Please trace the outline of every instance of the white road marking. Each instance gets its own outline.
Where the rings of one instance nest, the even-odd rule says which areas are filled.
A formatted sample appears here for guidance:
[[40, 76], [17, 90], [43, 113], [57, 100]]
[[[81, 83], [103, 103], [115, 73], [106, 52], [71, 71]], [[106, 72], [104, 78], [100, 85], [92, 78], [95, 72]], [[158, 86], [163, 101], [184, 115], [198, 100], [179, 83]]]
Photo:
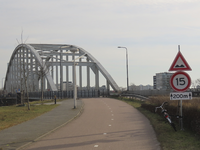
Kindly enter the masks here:
[[111, 126], [110, 124], [109, 126]]
[[94, 145], [94, 147], [98, 147], [98, 145]]

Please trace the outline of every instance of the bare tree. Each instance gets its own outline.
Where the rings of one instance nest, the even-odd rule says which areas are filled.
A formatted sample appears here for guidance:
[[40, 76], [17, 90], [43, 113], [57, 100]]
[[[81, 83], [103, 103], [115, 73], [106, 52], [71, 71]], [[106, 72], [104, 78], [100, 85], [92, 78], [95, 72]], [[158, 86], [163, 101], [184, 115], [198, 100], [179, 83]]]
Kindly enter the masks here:
[[196, 86], [200, 85], [200, 78], [196, 80], [195, 79], [196, 85]]
[[25, 101], [24, 103], [25, 93], [27, 97], [26, 96], [28, 105], [28, 110], [30, 110], [29, 97], [28, 82], [29, 77], [30, 73], [30, 64], [27, 63], [29, 62], [26, 62], [24, 57], [22, 56], [23, 59], [19, 59], [18, 62], [19, 65], [17, 66], [17, 65], [13, 67], [17, 67], [17, 70], [19, 70], [18, 74], [17, 72], [17, 78], [20, 79], [20, 83], [21, 87], [20, 85], [21, 97], [21, 104], [24, 105]]
[[28, 79], [31, 71], [30, 70], [30, 65], [29, 67], [28, 62], [24, 63], [23, 62], [22, 68], [24, 83], [25, 87], [25, 91], [28, 105], [28, 110], [30, 110], [29, 96], [28, 83]]
[[41, 80], [41, 100], [43, 103], [43, 99], [44, 87], [44, 82], [43, 82], [45, 78], [45, 76], [49, 73], [50, 69], [50, 66], [48, 62], [44, 60], [42, 60], [41, 64], [37, 63], [38, 65], [38, 69], [35, 70], [35, 72], [38, 76], [38, 80]]
[[197, 84], [196, 86], [196, 80], [193, 80], [191, 84], [193, 85], [191, 85], [192, 87], [192, 88], [196, 89]]
[[192, 83], [192, 87], [195, 89], [199, 88], [200, 84], [200, 77], [199, 79], [193, 80]]
[[121, 92], [126, 91], [126, 88], [122, 87], [119, 87]]
[[132, 82], [129, 88], [130, 92], [131, 91], [137, 90], [137, 86], [133, 83]]
[[[24, 100], [25, 94], [26, 92], [28, 106], [28, 110], [30, 110], [29, 96], [28, 85], [27, 81], [29, 76], [30, 68], [30, 64], [29, 66], [27, 61], [26, 63], [25, 60], [24, 56], [23, 56], [22, 55], [23, 60], [20, 59], [19, 66], [17, 66], [20, 71], [20, 72], [21, 73], [16, 75], [20, 76], [21, 87], [20, 91], [23, 91], [23, 96], [21, 95], [22, 96], [21, 103], [24, 104]], [[21, 35], [21, 43], [23, 46], [24, 42], [25, 44], [28, 38], [24, 41], [23, 40], [23, 30], [22, 28]], [[19, 43], [18, 39], [16, 39], [18, 43], [19, 45]], [[25, 87], [25, 91], [24, 89]], [[24, 51], [24, 48], [23, 49]], [[23, 54], [24, 55], [24, 52]]]
[[28, 105], [28, 110], [30, 110], [29, 95], [28, 84], [28, 80], [30, 71], [30, 67], [27, 62], [26, 63], [23, 59], [23, 62], [20, 62], [20, 73], [21, 89], [19, 90], [23, 91], [22, 94], [22, 98], [21, 103], [24, 104], [24, 99], [26, 93], [26, 97]]

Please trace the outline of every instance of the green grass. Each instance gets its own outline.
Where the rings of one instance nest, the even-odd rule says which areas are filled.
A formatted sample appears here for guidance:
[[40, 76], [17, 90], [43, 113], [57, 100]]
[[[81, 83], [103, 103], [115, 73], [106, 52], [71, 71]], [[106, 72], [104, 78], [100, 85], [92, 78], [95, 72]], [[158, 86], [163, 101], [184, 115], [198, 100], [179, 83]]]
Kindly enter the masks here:
[[31, 110], [28, 110], [27, 106], [6, 106], [0, 107], [0, 130], [2, 130], [10, 127], [21, 123], [32, 119], [36, 117], [41, 115], [42, 114], [47, 112], [58, 106], [59, 105], [32, 105], [41, 102], [31, 102]]
[[151, 112], [140, 107], [143, 102], [142, 101], [125, 99], [120, 99], [131, 105], [137, 109], [147, 117], [150, 121], [156, 133], [158, 141], [160, 142], [162, 150], [195, 150], [200, 149], [200, 137], [195, 135], [195, 134], [190, 131], [186, 130], [182, 131], [176, 123], [176, 126], [178, 131], [176, 133], [174, 130], [169, 124], [165, 122], [164, 118], [155, 113], [151, 113]]

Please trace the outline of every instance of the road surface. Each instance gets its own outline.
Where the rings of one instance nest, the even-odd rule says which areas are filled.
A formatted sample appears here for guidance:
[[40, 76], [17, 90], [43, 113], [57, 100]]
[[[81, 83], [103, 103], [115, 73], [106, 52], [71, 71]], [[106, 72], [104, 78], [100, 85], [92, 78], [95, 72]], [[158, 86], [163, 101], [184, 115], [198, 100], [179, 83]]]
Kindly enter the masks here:
[[107, 98], [91, 98], [89, 99], [82, 99], [84, 103], [84, 110], [81, 116], [77, 117], [76, 119], [64, 126], [47, 136], [32, 144], [25, 149], [29, 150], [159, 150], [160, 148], [159, 144], [157, 140], [153, 129], [148, 120], [141, 113], [131, 106], [124, 102], [118, 100]]

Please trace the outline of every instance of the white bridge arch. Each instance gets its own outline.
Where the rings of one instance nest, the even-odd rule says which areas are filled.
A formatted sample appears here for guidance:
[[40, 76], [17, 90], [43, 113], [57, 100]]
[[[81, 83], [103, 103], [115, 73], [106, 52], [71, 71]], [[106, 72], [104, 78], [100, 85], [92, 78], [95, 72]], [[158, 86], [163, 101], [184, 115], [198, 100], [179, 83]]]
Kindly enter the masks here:
[[[28, 86], [28, 91], [31, 92], [39, 91], [40, 85], [43, 81], [44, 88], [44, 89], [48, 89], [52, 91], [56, 91], [69, 90], [69, 72], [68, 67], [74, 65], [73, 60], [77, 59], [76, 61], [78, 62], [77, 66], [79, 66], [79, 83], [78, 85], [81, 90], [82, 86], [82, 66], [87, 66], [87, 89], [90, 90], [90, 70], [94, 71], [95, 77], [95, 90], [99, 90], [99, 71], [104, 76], [107, 82], [107, 89], [108, 91], [110, 86], [116, 91], [120, 91], [118, 86], [111, 76], [99, 62], [89, 53], [85, 50], [80, 47], [74, 45], [60, 44], [19, 44], [14, 50], [9, 62], [6, 74], [4, 85], [4, 90], [8, 92], [14, 93], [24, 88], [25, 85], [23, 83], [26, 78]], [[37, 73], [41, 68], [42, 67], [51, 69], [45, 73], [45, 78], [41, 82], [41, 76]], [[63, 83], [63, 75], [66, 75], [66, 84], [59, 84], [58, 79], [60, 76], [60, 83]], [[72, 71], [73, 83], [74, 81], [74, 71]], [[82, 57], [86, 57], [86, 61], [82, 61]], [[63, 73], [64, 66], [66, 73]], [[69, 57], [71, 57], [71, 61], [70, 62]]]

